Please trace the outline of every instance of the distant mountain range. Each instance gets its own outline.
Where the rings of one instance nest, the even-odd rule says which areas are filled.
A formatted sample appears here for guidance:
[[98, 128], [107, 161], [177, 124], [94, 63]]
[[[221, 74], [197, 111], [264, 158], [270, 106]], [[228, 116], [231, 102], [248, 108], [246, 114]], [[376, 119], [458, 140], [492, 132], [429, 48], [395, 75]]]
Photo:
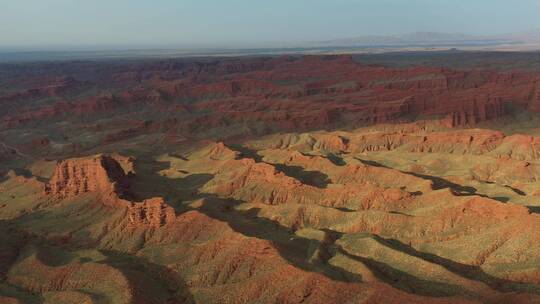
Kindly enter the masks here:
[[534, 31], [525, 33], [491, 36], [478, 36], [456, 33], [419, 32], [397, 35], [390, 35], [386, 36], [380, 35], [371, 35], [322, 41], [312, 43], [312, 45], [331, 47], [343, 46], [344, 47], [379, 47], [434, 46], [463, 46], [486, 45], [519, 44], [534, 42], [540, 42], [540, 31]]
[[322, 54], [380, 52], [430, 50], [443, 50], [453, 48], [461, 50], [499, 50], [540, 51], [540, 28], [539, 30], [502, 35], [479, 36], [456, 33], [418, 32], [396, 35], [370, 35], [321, 41], [301, 42], [290, 44], [272, 44], [255, 46], [187, 48], [177, 47], [120, 47], [86, 48], [82, 47], [50, 49], [24, 49], [0, 47], [0, 63], [57, 60], [97, 60], [159, 58], [198, 57], [202, 56], [215, 57], [225, 57], [249, 55], [267, 56], [291, 54]]

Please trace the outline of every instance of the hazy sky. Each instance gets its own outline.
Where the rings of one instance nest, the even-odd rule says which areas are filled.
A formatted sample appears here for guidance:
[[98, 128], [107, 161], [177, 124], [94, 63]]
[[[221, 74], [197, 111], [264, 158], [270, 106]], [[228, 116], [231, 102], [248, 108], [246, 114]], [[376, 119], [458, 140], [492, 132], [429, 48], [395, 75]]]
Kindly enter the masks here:
[[45, 47], [78, 46], [100, 47], [107, 46], [256, 46], [266, 43], [290, 43], [352, 37], [371, 34], [395, 34], [420, 31], [455, 32], [474, 34], [497, 34], [526, 31], [540, 28], [540, 0], [0, 0], [0, 47]]

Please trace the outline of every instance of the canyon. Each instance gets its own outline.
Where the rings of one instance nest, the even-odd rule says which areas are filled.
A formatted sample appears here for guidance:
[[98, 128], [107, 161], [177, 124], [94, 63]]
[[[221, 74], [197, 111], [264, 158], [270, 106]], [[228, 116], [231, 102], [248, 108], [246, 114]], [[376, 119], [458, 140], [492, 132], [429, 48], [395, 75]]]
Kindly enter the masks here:
[[417, 64], [406, 66], [372, 64], [350, 55], [302, 56], [44, 62], [0, 64], [0, 303], [540, 303], [540, 83], [540, 72], [522, 69], [490, 69], [500, 60], [483, 67], [458, 68]]

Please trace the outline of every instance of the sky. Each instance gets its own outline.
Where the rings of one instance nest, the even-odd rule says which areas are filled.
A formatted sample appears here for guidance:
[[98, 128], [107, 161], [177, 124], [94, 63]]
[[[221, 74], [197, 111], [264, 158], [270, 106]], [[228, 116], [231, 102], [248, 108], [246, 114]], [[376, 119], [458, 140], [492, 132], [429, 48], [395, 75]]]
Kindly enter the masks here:
[[440, 32], [491, 35], [520, 32], [540, 29], [540, 0], [87, 0], [0, 0], [0, 48], [51, 48], [74, 47], [102, 48], [113, 47], [229, 47], [287, 46], [308, 42], [371, 35], [386, 35], [416, 32]]

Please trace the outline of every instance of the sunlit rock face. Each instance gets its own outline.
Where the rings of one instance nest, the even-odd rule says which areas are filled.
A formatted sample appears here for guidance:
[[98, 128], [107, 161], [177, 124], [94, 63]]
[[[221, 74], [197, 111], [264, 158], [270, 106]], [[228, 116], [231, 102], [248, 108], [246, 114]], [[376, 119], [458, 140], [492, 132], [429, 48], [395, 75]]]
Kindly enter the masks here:
[[45, 189], [46, 193], [63, 199], [77, 196], [85, 193], [92, 192], [110, 193], [119, 191], [121, 186], [125, 186], [125, 182], [126, 176], [122, 168], [117, 161], [110, 157], [99, 155], [99, 156], [82, 159], [71, 159], [59, 161], [52, 177]]

